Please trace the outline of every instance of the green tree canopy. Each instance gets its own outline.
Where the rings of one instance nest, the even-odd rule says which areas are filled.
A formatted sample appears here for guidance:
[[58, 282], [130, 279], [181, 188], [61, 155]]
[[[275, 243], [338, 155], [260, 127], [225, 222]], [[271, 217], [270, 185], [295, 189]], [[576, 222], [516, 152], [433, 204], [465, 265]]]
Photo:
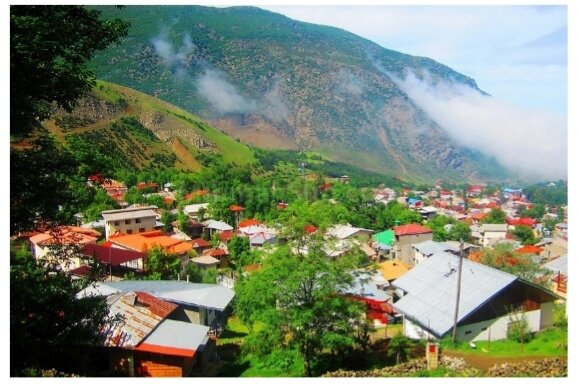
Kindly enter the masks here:
[[72, 108], [78, 98], [90, 90], [95, 83], [94, 75], [87, 66], [87, 62], [97, 51], [105, 48], [127, 34], [129, 24], [118, 19], [107, 21], [100, 19], [100, 12], [81, 6], [10, 5], [10, 30], [11, 34], [10, 55], [10, 108], [11, 134], [27, 134], [43, 120], [50, 116], [53, 103], [68, 110]]
[[483, 225], [484, 224], [505, 224], [507, 219], [507, 216], [505, 212], [499, 208], [493, 208], [482, 220]]
[[315, 238], [310, 241], [307, 255], [297, 254], [288, 245], [280, 247], [264, 261], [263, 269], [236, 283], [236, 314], [250, 328], [259, 322], [263, 325], [260, 331], [252, 333], [249, 350], [256, 353], [269, 353], [274, 348], [292, 347], [298, 349], [303, 356], [306, 376], [312, 376], [314, 363], [325, 348], [335, 351], [354, 345], [364, 318], [363, 305], [342, 295], [343, 289], [347, 289], [353, 282], [352, 270], [357, 266], [356, 257], [346, 256], [332, 261], [322, 250], [322, 242]]
[[528, 255], [517, 253], [513, 244], [501, 242], [496, 244], [494, 247], [482, 249], [483, 259], [482, 263], [517, 276], [526, 280], [533, 282], [539, 278], [546, 274], [546, 270], [541, 267], [537, 262], [531, 259]]

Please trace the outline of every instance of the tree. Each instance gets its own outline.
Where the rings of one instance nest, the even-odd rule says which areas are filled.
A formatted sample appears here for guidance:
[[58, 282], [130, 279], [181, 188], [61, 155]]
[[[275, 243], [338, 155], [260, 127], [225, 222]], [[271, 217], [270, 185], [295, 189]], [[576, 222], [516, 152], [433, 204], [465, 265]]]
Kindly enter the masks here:
[[394, 358], [395, 364], [399, 364], [404, 361], [406, 361], [409, 354], [410, 343], [409, 339], [400, 332], [399, 332], [391, 338], [388, 349], [388, 355]]
[[100, 19], [101, 12], [80, 6], [10, 5], [10, 16], [11, 47], [10, 54], [10, 96], [11, 100], [10, 125], [11, 134], [27, 134], [44, 120], [50, 116], [53, 102], [67, 110], [71, 110], [76, 101], [95, 84], [95, 76], [87, 66], [87, 62], [97, 51], [105, 48], [127, 34], [129, 24], [118, 19], [106, 21]]
[[166, 280], [175, 279], [181, 270], [181, 263], [180, 259], [177, 255], [166, 253], [162, 248], [157, 246], [149, 251], [147, 255], [147, 259], [145, 263], [146, 271], [148, 274], [147, 278], [158, 280]]
[[497, 243], [493, 248], [486, 248], [482, 250], [483, 255], [483, 259], [482, 263], [508, 273], [512, 274], [529, 281], [533, 282], [542, 277], [547, 271], [541, 268], [542, 267], [528, 256], [528, 255], [517, 253], [513, 244], [501, 242], [503, 243]]
[[[104, 299], [91, 297], [79, 299], [75, 296], [84, 286], [85, 282], [75, 282], [58, 265], [67, 257], [57, 256], [57, 261], [44, 265], [39, 265], [29, 253], [23, 250], [11, 253], [10, 280], [10, 359], [11, 376], [17, 376], [24, 368], [45, 368], [82, 366], [88, 346], [102, 345], [102, 337], [99, 329], [107, 320], [108, 309]], [[86, 363], [86, 372], [91, 369]]]
[[316, 238], [310, 242], [306, 256], [294, 252], [289, 245], [279, 247], [275, 252], [266, 258], [262, 269], [236, 283], [236, 313], [248, 327], [253, 327], [254, 323], [259, 322], [263, 324], [261, 331], [252, 333], [255, 338], [253, 352], [260, 353], [269, 353], [274, 346], [282, 348], [287, 347], [297, 348], [303, 356], [306, 376], [312, 376], [314, 363], [324, 348], [337, 351], [354, 343], [356, 330], [364, 316], [364, 305], [342, 295], [343, 290], [349, 287], [353, 282], [352, 270], [356, 267], [355, 257], [345, 256], [332, 261], [323, 251], [323, 243]]
[[503, 211], [499, 208], [494, 208], [483, 218], [482, 223], [485, 224], [505, 224], [507, 219], [507, 216], [504, 211]]
[[512, 232], [513, 236], [520, 240], [522, 244], [526, 245], [532, 245], [536, 243], [537, 243], [537, 238], [536, 238], [532, 228], [528, 227], [529, 226], [517, 225], [519, 226], [515, 226], [515, 228]]
[[237, 262], [238, 266], [243, 266], [242, 259], [246, 257], [250, 250], [250, 243], [248, 237], [241, 237], [237, 236], [230, 239], [228, 243], [228, 247], [229, 253], [232, 259]]

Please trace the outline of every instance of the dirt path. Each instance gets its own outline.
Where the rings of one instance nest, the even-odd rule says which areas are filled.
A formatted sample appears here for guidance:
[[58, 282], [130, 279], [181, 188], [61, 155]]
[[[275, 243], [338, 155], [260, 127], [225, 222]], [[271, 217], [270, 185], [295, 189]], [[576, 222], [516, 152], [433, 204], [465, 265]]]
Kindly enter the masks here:
[[[463, 358], [467, 363], [469, 365], [479, 370], [486, 371], [496, 364], [525, 362], [530, 361], [548, 359], [558, 357], [540, 356], [531, 356], [511, 357], [491, 356], [493, 355], [463, 353], [450, 350], [444, 350], [443, 354], [447, 356]], [[559, 356], [559, 358], [568, 358], [565, 356]]]

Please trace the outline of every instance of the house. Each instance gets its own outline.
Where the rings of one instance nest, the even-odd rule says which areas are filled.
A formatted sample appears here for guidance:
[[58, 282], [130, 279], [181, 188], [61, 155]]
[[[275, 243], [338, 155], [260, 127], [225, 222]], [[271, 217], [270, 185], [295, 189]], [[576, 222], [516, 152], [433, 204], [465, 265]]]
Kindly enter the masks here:
[[187, 253], [193, 249], [192, 243], [176, 239], [165, 235], [160, 231], [151, 231], [137, 234], [121, 235], [114, 235], [109, 238], [110, 242], [115, 246], [119, 248], [127, 249], [145, 253], [156, 247], [162, 248], [166, 253], [178, 255], [181, 259], [181, 261], [184, 265], [188, 260]]
[[396, 259], [397, 260], [389, 260], [381, 262], [378, 265], [379, 269], [378, 270], [381, 274], [385, 280], [387, 280], [390, 284], [395, 280], [400, 277], [404, 274], [411, 269], [412, 266], [405, 263], [401, 261]]
[[121, 267], [139, 271], [143, 271], [144, 267], [144, 252], [114, 247], [112, 242], [107, 242], [101, 245], [97, 245], [93, 243], [88, 244], [81, 249], [80, 253], [87, 257], [91, 257], [96, 259], [103, 264], [109, 267]]
[[183, 213], [187, 215], [192, 220], [197, 222], [201, 222], [207, 219], [207, 210], [210, 203], [202, 203], [198, 204], [192, 204], [186, 205], [183, 209]]
[[380, 250], [390, 251], [392, 248], [395, 241], [395, 235], [393, 230], [385, 230], [387, 231], [380, 232], [372, 235], [373, 247]]
[[397, 258], [410, 265], [413, 265], [414, 261], [414, 252], [411, 245], [425, 241], [432, 240], [433, 233], [430, 228], [416, 224], [407, 224], [394, 227], [395, 242], [392, 253], [393, 259]]
[[373, 233], [373, 230], [362, 228], [354, 227], [349, 224], [344, 225], [336, 225], [329, 229], [327, 231], [326, 235], [329, 237], [335, 238], [339, 240], [344, 240], [350, 238], [356, 238], [362, 241], [366, 241], [370, 238]]
[[441, 242], [437, 242], [430, 240], [414, 244], [412, 246], [414, 253], [413, 265], [417, 265], [436, 253], [448, 251], [452, 250], [451, 246], [445, 243]]
[[152, 206], [148, 206], [146, 207], [139, 207], [115, 210], [102, 211], [102, 216], [105, 221], [105, 226], [106, 238], [108, 241], [110, 237], [116, 233], [128, 234], [132, 234], [155, 230], [157, 227], [157, 214], [154, 210], [158, 207]]
[[228, 254], [224, 249], [220, 248], [212, 248], [203, 251], [203, 255], [207, 255], [215, 258], [220, 261], [220, 267], [224, 268], [228, 266], [229, 262], [228, 258]]
[[498, 241], [506, 239], [506, 237], [508, 230], [508, 224], [482, 224], [479, 229], [480, 234], [478, 242], [481, 246], [485, 247], [494, 245]]
[[235, 295], [234, 291], [220, 285], [167, 280], [125, 280], [121, 281], [107, 281], [94, 283], [78, 293], [77, 297], [100, 296], [108, 296], [115, 293], [136, 292], [145, 292], [160, 299], [179, 305], [171, 316], [173, 320], [188, 322], [195, 324], [209, 326], [215, 336], [220, 334], [227, 320], [230, 305]]
[[418, 208], [417, 211], [426, 220], [430, 219], [436, 216], [437, 214], [438, 209], [436, 207], [432, 206], [423, 206], [425, 207]]
[[557, 294], [564, 298], [568, 297], [567, 296], [568, 274], [568, 264], [567, 260], [568, 258], [567, 253], [544, 264], [543, 267], [551, 272], [552, 274], [551, 280], [552, 290]]
[[358, 271], [353, 273], [354, 278], [352, 286], [343, 290], [344, 294], [348, 295], [353, 299], [362, 302], [367, 305], [366, 315], [376, 326], [388, 324], [390, 314], [395, 314], [390, 304], [391, 300], [391, 295], [381, 289], [388, 287], [387, 282], [383, 278], [371, 277], [368, 273]]
[[63, 269], [74, 269], [84, 265], [84, 262], [81, 255], [77, 254], [76, 249], [91, 243], [95, 244], [97, 240], [101, 237], [101, 233], [92, 229], [74, 226], [57, 226], [47, 231], [30, 236], [29, 241], [32, 253], [37, 260], [44, 259], [46, 260], [57, 259], [54, 255], [56, 251], [65, 249], [68, 253], [68, 261], [60, 263]]
[[[553, 303], [560, 298], [550, 291], [523, 280], [518, 277], [463, 258], [462, 269], [460, 276], [460, 298], [457, 322], [456, 341], [497, 340], [506, 338], [508, 327], [521, 316], [525, 316], [529, 325], [529, 330], [533, 332], [552, 326], [553, 320]], [[404, 316], [404, 335], [411, 338], [437, 340], [453, 332], [458, 278], [459, 257], [444, 252], [435, 254], [391, 283], [403, 292], [404, 296], [393, 304], [393, 308]]]
[[109, 294], [106, 298], [110, 316], [117, 318], [103, 328], [104, 344], [108, 349], [110, 371], [116, 374], [128, 376], [177, 377], [188, 376], [197, 362], [204, 366], [215, 350], [215, 344], [208, 338], [209, 327], [170, 319], [178, 308], [177, 304], [166, 301], [146, 292], [138, 291], [127, 291]]
[[204, 270], [215, 269], [217, 269], [218, 264], [220, 263], [220, 260], [210, 255], [202, 255], [202, 256], [191, 258], [190, 261], [198, 265], [198, 267]]
[[211, 244], [207, 241], [201, 238], [199, 238], [192, 240], [191, 243], [194, 249], [200, 254], [201, 254], [203, 250], [208, 248], [211, 247]]
[[202, 223], [204, 226], [204, 232], [209, 240], [210, 240], [213, 234], [223, 232], [221, 231], [226, 231], [233, 230], [233, 227], [226, 223], [222, 221], [212, 220], [214, 219], [210, 219], [203, 222]]
[[544, 238], [538, 243], [534, 246], [544, 247], [542, 254], [548, 261], [561, 256], [567, 254], [568, 250], [568, 244], [566, 239], [562, 238]]

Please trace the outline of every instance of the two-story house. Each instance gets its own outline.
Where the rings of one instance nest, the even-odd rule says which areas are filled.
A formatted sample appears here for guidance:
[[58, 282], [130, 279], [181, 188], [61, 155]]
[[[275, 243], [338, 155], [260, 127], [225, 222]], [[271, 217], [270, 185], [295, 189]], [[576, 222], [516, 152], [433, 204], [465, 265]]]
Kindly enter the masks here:
[[103, 211], [102, 215], [105, 221], [105, 225], [106, 239], [117, 232], [124, 234], [132, 234], [156, 230], [156, 222], [157, 214], [154, 210], [157, 208], [154, 206], [149, 206], [147, 207], [142, 207]]

